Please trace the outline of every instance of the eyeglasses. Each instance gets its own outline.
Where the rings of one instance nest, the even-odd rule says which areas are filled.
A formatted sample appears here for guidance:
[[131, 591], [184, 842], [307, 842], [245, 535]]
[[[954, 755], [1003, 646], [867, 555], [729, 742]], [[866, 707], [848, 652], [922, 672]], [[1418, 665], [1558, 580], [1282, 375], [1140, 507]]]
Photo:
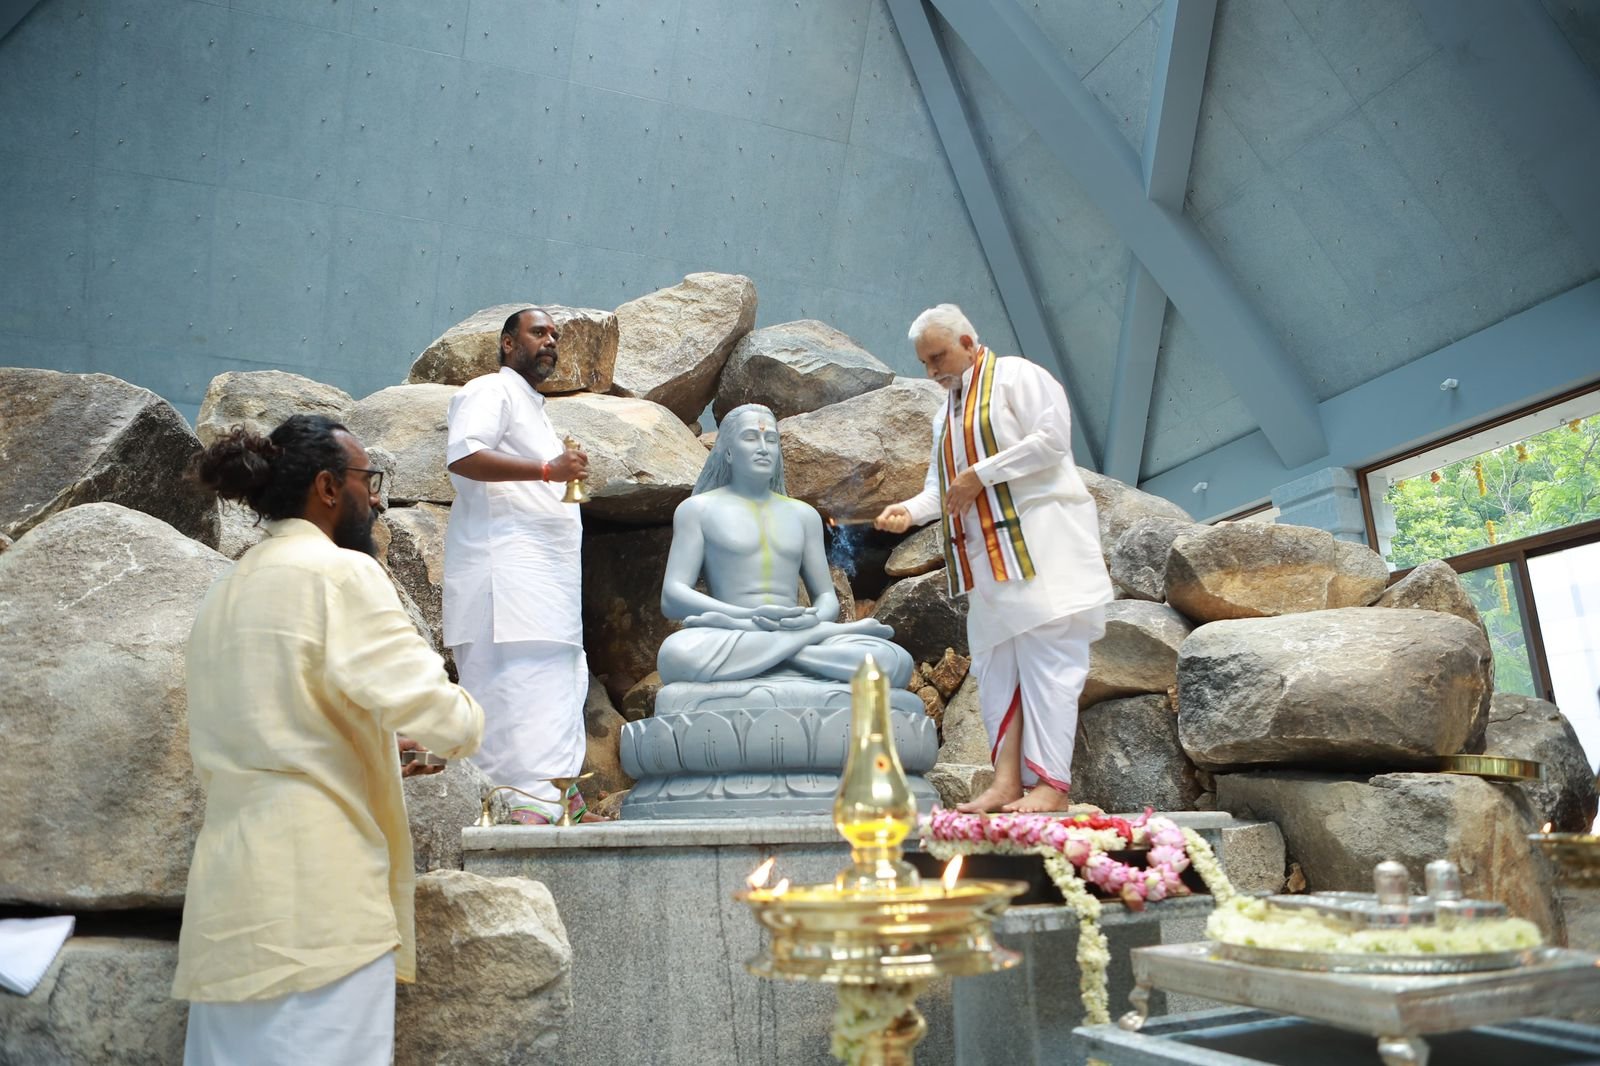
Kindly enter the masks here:
[[346, 473], [363, 473], [367, 475], [367, 484], [370, 495], [381, 496], [385, 471], [381, 469], [346, 467]]

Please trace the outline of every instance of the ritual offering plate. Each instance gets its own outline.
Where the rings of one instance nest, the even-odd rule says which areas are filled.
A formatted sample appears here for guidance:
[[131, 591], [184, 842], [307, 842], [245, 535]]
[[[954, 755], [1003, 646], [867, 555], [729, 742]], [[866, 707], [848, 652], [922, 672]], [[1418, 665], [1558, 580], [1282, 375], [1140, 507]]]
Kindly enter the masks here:
[[1328, 973], [1412, 975], [1477, 973], [1523, 966], [1537, 960], [1543, 942], [1536, 925], [1509, 915], [1504, 904], [1462, 897], [1458, 868], [1445, 860], [1429, 864], [1427, 872], [1428, 895], [1414, 896], [1407, 892], [1408, 871], [1397, 863], [1382, 863], [1375, 869], [1375, 893], [1338, 892], [1231, 900], [1214, 911], [1207, 924], [1207, 935], [1216, 942], [1217, 957], [1254, 965]]
[[1440, 758], [1436, 767], [1438, 772], [1476, 776], [1491, 780], [1512, 781], [1535, 781], [1543, 778], [1542, 764], [1533, 760], [1492, 755], [1457, 754]]
[[1215, 953], [1218, 957], [1248, 964], [1323, 973], [1410, 975], [1475, 973], [1506, 969], [1530, 964], [1544, 957], [1549, 949], [1537, 948], [1455, 954], [1386, 955], [1382, 954], [1346, 954], [1266, 948], [1217, 942]]

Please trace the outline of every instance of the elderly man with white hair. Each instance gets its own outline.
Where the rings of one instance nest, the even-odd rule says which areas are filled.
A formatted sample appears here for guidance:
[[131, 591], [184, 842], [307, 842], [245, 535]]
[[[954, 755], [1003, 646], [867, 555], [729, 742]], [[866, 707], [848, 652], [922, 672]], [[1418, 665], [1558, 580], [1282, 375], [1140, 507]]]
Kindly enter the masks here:
[[998, 357], [979, 342], [976, 329], [956, 305], [945, 303], [920, 313], [908, 333], [926, 373], [947, 390], [947, 402], [935, 417], [933, 452], [923, 490], [913, 498], [886, 507], [876, 518], [878, 528], [897, 532], [941, 518], [950, 594], [968, 597], [968, 640], [996, 772], [994, 785], [959, 809], [966, 811], [1052, 811], [1066, 809], [1079, 700], [1087, 677], [1090, 645], [1104, 633], [1104, 606], [1114, 595], [1100, 551], [1096, 507], [1073, 463], [1068, 401], [1062, 386], [1043, 369], [1021, 357]]

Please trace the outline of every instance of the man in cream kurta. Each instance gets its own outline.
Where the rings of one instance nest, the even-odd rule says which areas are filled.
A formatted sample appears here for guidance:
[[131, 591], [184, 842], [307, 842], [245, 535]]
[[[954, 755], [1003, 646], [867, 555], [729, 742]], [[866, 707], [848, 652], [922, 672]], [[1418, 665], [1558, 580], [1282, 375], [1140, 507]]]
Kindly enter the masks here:
[[496, 785], [509, 785], [532, 795], [513, 804], [513, 820], [532, 824], [555, 820], [564, 804], [581, 813], [582, 799], [575, 790], [564, 797], [548, 779], [579, 774], [587, 746], [582, 714], [589, 684], [581, 617], [581, 521], [578, 504], [561, 503], [566, 481], [586, 474], [588, 460], [580, 450], [566, 449], [551, 423], [536, 387], [555, 367], [559, 331], [544, 310], [529, 309], [510, 316], [501, 335], [501, 369], [469, 381], [450, 402], [447, 460], [456, 492], [445, 541], [444, 641], [453, 651], [462, 685], [486, 707], [486, 738], [475, 760]]
[[[316, 478], [303, 518], [278, 512], [271, 499], [262, 504], [267, 536], [213, 583], [197, 613], [186, 656], [190, 749], [207, 802], [189, 873], [173, 996], [191, 1001], [185, 1063], [191, 1066], [240, 1066], [293, 1061], [303, 1066], [387, 1064], [393, 1037], [395, 980], [414, 981], [413, 860], [396, 732], [449, 758], [470, 754], [483, 734], [482, 709], [445, 675], [442, 659], [419, 637], [381, 566], [359, 547], [369, 544], [376, 471], [354, 438], [328, 419], [295, 415], [267, 443], [257, 436], [249, 445], [274, 473], [292, 465], [290, 489], [306, 495], [303, 479]], [[299, 446], [345, 446], [346, 460], [317, 471]], [[354, 544], [334, 543], [354, 528]], [[237, 438], [208, 448], [239, 447]]]
[[933, 452], [923, 492], [880, 513], [876, 524], [896, 532], [943, 517], [949, 578], [953, 593], [967, 596], [969, 645], [996, 769], [995, 784], [962, 810], [1057, 810], [1066, 807], [1079, 699], [1088, 673], [1089, 646], [1104, 633], [1103, 605], [1114, 597], [1100, 550], [1096, 507], [1072, 461], [1069, 405], [1062, 387], [1046, 372], [1021, 357], [998, 358], [978, 343], [975, 329], [955, 305], [941, 305], [919, 315], [910, 332], [919, 360], [950, 395], [935, 419]]

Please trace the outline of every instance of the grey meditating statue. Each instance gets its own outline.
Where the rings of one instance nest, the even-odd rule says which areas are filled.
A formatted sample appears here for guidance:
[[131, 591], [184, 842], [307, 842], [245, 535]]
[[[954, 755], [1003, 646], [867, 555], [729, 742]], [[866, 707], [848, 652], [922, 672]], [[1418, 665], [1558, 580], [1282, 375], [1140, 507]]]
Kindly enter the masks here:
[[[814, 507], [786, 495], [776, 418], [767, 407], [746, 404], [727, 414], [692, 496], [678, 506], [661, 596], [662, 612], [685, 623], [658, 650], [658, 669], [663, 682], [652, 717], [625, 726], [621, 744], [624, 769], [638, 781], [622, 807], [624, 818], [711, 817], [828, 813], [845, 759], [849, 718], [849, 679], [867, 655], [872, 655], [891, 679], [895, 732], [902, 759], [925, 808], [935, 795], [921, 776], [937, 754], [936, 730], [918, 697], [903, 689], [915, 667], [907, 651], [892, 642], [893, 629], [873, 619], [839, 622], [840, 607], [830, 574], [821, 519]], [[801, 606], [798, 595], [802, 580], [811, 605]]]

